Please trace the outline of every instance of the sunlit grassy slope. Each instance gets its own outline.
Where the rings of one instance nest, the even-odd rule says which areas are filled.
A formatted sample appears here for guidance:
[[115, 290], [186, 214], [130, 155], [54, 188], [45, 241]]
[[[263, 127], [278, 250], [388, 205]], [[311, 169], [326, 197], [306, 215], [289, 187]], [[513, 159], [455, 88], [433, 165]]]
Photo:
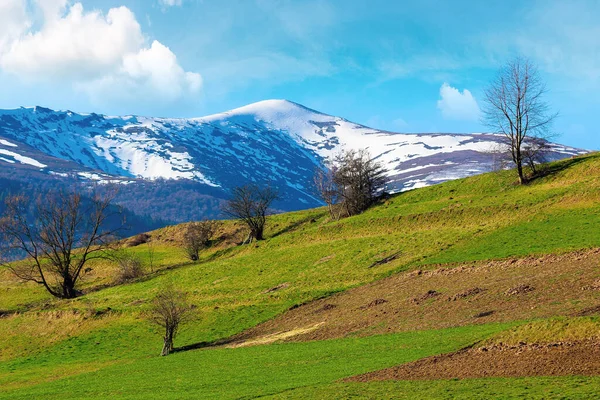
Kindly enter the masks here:
[[[331, 222], [323, 208], [273, 216], [268, 221], [267, 240], [246, 246], [220, 246], [206, 252], [199, 263], [187, 263], [179, 249], [166, 239], [177, 234], [177, 227], [153, 233], [162, 240], [155, 242], [152, 269], [144, 279], [124, 285], [112, 285], [115, 269], [109, 264], [96, 264], [83, 285], [87, 294], [73, 301], [53, 301], [40, 287], [16, 282], [5, 270], [0, 272], [0, 356], [0, 391], [11, 396], [38, 396], [47, 391], [59, 397], [61, 388], [70, 391], [90, 381], [85, 393], [110, 397], [120, 390], [132, 398], [139, 392], [126, 390], [128, 385], [154, 387], [142, 378], [127, 379], [150, 369], [180, 368], [181, 372], [172, 377], [182, 384], [171, 386], [172, 397], [179, 398], [177, 390], [186, 390], [187, 380], [198, 379], [198, 394], [228, 382], [226, 376], [234, 375], [243, 380], [263, 379], [284, 382], [287, 368], [310, 366], [301, 381], [323, 384], [348, 375], [383, 367], [425, 355], [457, 348], [500, 328], [493, 326], [465, 327], [464, 335], [457, 339], [451, 331], [443, 331], [439, 344], [424, 347], [421, 353], [403, 353], [402, 340], [376, 337], [309, 344], [294, 344], [263, 346], [252, 349], [208, 349], [185, 352], [166, 358], [155, 358], [161, 345], [159, 333], [142, 317], [150, 300], [161, 286], [169, 282], [188, 292], [198, 317], [184, 329], [175, 346], [191, 345], [225, 338], [273, 317], [294, 305], [375, 280], [395, 272], [437, 264], [566, 251], [574, 249], [600, 246], [600, 156], [594, 154], [553, 164], [549, 175], [526, 186], [515, 185], [513, 171], [487, 174], [399, 194], [358, 216]], [[273, 373], [264, 377], [240, 374], [239, 367], [249, 365], [252, 352], [273, 354]], [[324, 374], [319, 368], [349, 361], [363, 346], [373, 346], [369, 360], [336, 369], [340, 373]], [[148, 261], [149, 250], [146, 244], [129, 249]], [[375, 262], [399, 251], [399, 256], [394, 261], [372, 267]], [[222, 231], [231, 233], [240, 227], [228, 221]], [[296, 386], [273, 384], [271, 393]], [[317, 347], [324, 355], [323, 363], [313, 357]], [[287, 283], [283, 289], [266, 293], [266, 289]], [[231, 389], [231, 398], [240, 395], [243, 389]], [[202, 375], [207, 366], [221, 371]], [[426, 339], [430, 332], [414, 333]], [[89, 376], [79, 374], [98, 370]]]

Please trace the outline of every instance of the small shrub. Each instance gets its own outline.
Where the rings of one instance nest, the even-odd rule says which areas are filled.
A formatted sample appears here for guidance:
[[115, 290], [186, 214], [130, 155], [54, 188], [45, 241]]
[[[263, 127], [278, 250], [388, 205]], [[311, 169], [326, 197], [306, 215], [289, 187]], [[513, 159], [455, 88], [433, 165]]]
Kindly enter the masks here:
[[135, 247], [148, 242], [151, 236], [146, 233], [141, 233], [129, 239], [127, 243], [127, 247]]
[[136, 279], [141, 277], [144, 275], [143, 266], [141, 261], [138, 257], [131, 255], [122, 255], [117, 260], [118, 271], [117, 278], [117, 282], [122, 283]]
[[200, 222], [193, 222], [188, 225], [183, 236], [183, 240], [182, 247], [188, 259], [192, 261], [198, 261], [200, 251], [210, 246], [210, 240], [217, 232], [220, 226], [219, 222], [211, 220], [205, 220]]

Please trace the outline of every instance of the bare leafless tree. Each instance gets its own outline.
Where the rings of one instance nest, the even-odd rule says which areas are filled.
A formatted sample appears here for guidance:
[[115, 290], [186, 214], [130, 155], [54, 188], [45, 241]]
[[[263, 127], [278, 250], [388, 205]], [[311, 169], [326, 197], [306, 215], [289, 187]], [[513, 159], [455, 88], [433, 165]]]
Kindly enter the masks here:
[[160, 290], [154, 299], [150, 311], [150, 320], [164, 329], [163, 343], [163, 347], [161, 352], [161, 356], [169, 355], [173, 351], [174, 345], [174, 340], [182, 323], [187, 321], [191, 314], [191, 308], [188, 303], [186, 293], [176, 289], [173, 286], [169, 285]]
[[349, 216], [358, 214], [364, 211], [374, 203], [380, 195], [384, 193], [387, 181], [386, 172], [382, 165], [371, 157], [366, 149], [344, 151], [334, 157], [332, 161], [328, 163], [325, 170], [318, 170], [314, 179], [316, 187], [322, 198], [328, 205], [331, 217], [337, 219], [344, 215]]
[[222, 208], [223, 213], [228, 216], [242, 221], [247, 225], [250, 230], [250, 240], [264, 240], [264, 229], [266, 222], [266, 218], [271, 204], [278, 197], [277, 191], [269, 187], [262, 187], [252, 184], [233, 189], [232, 197]]
[[[104, 258], [116, 235], [123, 225], [118, 223], [114, 229], [107, 226], [110, 219], [114, 226], [114, 217], [121, 215], [120, 210], [110, 207], [116, 191], [112, 191], [102, 196], [94, 194], [88, 199], [84, 200], [80, 194], [61, 192], [53, 192], [31, 204], [25, 196], [11, 196], [6, 199], [6, 210], [0, 221], [0, 239], [3, 263], [18, 277], [26, 281], [32, 281], [44, 286], [49, 293], [58, 298], [72, 299], [78, 295], [77, 285], [86, 264], [93, 259]], [[27, 257], [24, 260], [11, 262], [15, 255]], [[28, 214], [33, 207], [34, 224], [29, 221]]]
[[[546, 140], [550, 138], [552, 124], [557, 115], [550, 112], [548, 103], [543, 100], [547, 91], [536, 67], [528, 59], [517, 57], [504, 66], [484, 93], [485, 105], [483, 109], [484, 122], [496, 133], [504, 135], [506, 146], [513, 162], [517, 168], [520, 184], [528, 182], [522, 167], [527, 163], [524, 147], [529, 144], [533, 146], [541, 140]], [[540, 155], [542, 151], [536, 151], [528, 153]]]
[[210, 246], [210, 240], [215, 235], [221, 225], [218, 221], [210, 220], [202, 220], [204, 221], [190, 223], [186, 226], [185, 231], [183, 236], [182, 247], [187, 257], [192, 261], [198, 261], [200, 251]]
[[335, 176], [336, 172], [336, 167], [328, 163], [323, 167], [319, 167], [315, 170], [315, 174], [313, 180], [314, 187], [317, 194], [326, 204], [331, 218], [336, 220], [340, 218], [340, 212], [341, 208], [338, 203], [339, 190], [336, 184]]

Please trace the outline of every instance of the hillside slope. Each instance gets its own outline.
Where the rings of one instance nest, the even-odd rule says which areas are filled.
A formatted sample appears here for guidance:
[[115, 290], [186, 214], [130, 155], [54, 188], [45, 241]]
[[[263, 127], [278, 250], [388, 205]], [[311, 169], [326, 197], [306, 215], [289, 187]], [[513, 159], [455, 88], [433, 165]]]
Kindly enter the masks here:
[[[43, 396], [92, 397], [143, 397], [160, 390], [146, 378], [160, 372], [172, 378], [162, 382], [168, 398], [215, 396], [229, 398], [275, 394], [316, 384], [297, 393], [319, 397], [335, 392], [335, 380], [442, 353], [454, 351], [521, 323], [523, 319], [576, 312], [593, 306], [600, 292], [580, 290], [582, 285], [594, 285], [596, 258], [582, 260], [580, 272], [575, 262], [571, 273], [553, 273], [566, 263], [539, 264], [539, 270], [527, 268], [528, 263], [505, 269], [482, 269], [479, 281], [422, 276], [419, 284], [407, 286], [400, 272], [456, 267], [460, 264], [535, 255], [553, 254], [600, 247], [600, 155], [594, 154], [551, 164], [547, 175], [526, 186], [514, 186], [514, 171], [486, 174], [398, 194], [360, 215], [339, 221], [330, 221], [323, 208], [271, 216], [266, 240], [249, 246], [234, 246], [244, 233], [238, 223], [226, 222], [220, 243], [195, 263], [186, 262], [173, 240], [182, 227], [171, 227], [151, 233], [152, 242], [128, 250], [146, 260], [147, 277], [126, 285], [113, 285], [115, 265], [97, 263], [85, 278], [84, 296], [72, 301], [52, 301], [39, 287], [16, 282], [6, 271], [0, 272], [0, 331], [0, 385], [9, 399]], [[294, 308], [290, 315], [303, 311], [296, 306], [340, 292], [339, 299], [353, 292], [346, 290], [392, 276], [389, 280], [371, 284], [370, 288], [383, 287], [386, 292], [369, 292], [369, 286], [356, 289], [367, 293], [362, 299], [389, 301], [362, 310], [366, 313], [391, 304], [400, 309], [407, 300], [433, 289], [444, 295], [420, 307], [412, 305], [392, 319], [338, 330], [337, 340], [228, 349], [211, 347]], [[163, 359], [155, 357], [160, 348], [160, 333], [143, 318], [157, 289], [170, 282], [189, 293], [198, 318], [189, 324], [175, 343], [184, 351]], [[463, 285], [487, 289], [482, 298], [489, 296], [503, 300], [502, 307], [494, 309], [501, 324], [475, 319], [472, 315], [488, 304], [462, 308], [455, 321], [441, 322], [447, 299], [467, 288]], [[280, 326], [283, 332], [320, 323], [324, 314], [308, 312], [301, 324]], [[522, 282], [538, 288], [524, 297], [507, 297], [503, 291]], [[345, 385], [340, 389], [354, 394], [380, 390], [388, 386], [371, 382], [365, 386]], [[545, 294], [574, 284], [579, 287], [563, 299]], [[511, 305], [531, 306], [537, 295], [544, 297], [537, 308], [510, 313]], [[529, 386], [553, 388], [573, 381], [547, 381], [540, 379]], [[577, 387], [588, 395], [598, 380], [584, 378]], [[488, 287], [490, 277], [504, 282], [501, 289]], [[491, 383], [487, 396], [507, 385]], [[422, 326], [414, 325], [415, 318], [427, 315]], [[390, 327], [398, 333], [380, 335]], [[410, 391], [411, 387], [401, 382], [398, 386]], [[446, 386], [435, 383], [442, 394]], [[352, 321], [361, 324], [361, 314]], [[343, 311], [341, 306], [326, 312]], [[321, 303], [335, 302], [336, 296]]]

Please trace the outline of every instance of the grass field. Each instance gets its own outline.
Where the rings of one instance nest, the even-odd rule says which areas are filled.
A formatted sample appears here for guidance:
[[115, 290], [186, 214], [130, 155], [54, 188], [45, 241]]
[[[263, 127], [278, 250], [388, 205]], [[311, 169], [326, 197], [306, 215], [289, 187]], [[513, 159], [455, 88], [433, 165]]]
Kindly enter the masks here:
[[388, 381], [365, 383], [338, 383], [301, 388], [275, 395], [264, 397], [268, 399], [351, 399], [355, 398], [368, 399], [447, 399], [543, 399], [591, 399], [600, 397], [600, 377], [582, 377], [574, 376], [572, 377], [539, 377], [517, 378], [496, 378], [453, 380], [401, 381]]
[[[488, 326], [466, 327], [435, 331], [428, 331], [314, 342], [282, 344], [231, 349], [210, 349], [177, 353], [165, 358], [151, 357], [127, 362], [109, 363], [98, 371], [83, 373], [69, 379], [48, 382], [42, 385], [27, 387], [14, 391], [9, 389], [4, 393], [11, 398], [60, 398], [66, 393], [75, 398], [148, 398], [160, 392], [160, 398], [221, 398], [225, 399], [250, 398], [279, 393], [302, 387], [334, 382], [339, 379], [370, 370], [377, 369], [439, 353], [458, 349], [506, 328], [505, 324]], [[42, 359], [33, 358], [28, 362], [35, 367], [40, 363], [59, 366], [63, 363], [61, 353]], [[12, 368], [9, 364], [1, 369]]]
[[[99, 262], [83, 282], [84, 296], [70, 301], [53, 300], [39, 287], [18, 282], [6, 271], [0, 271], [0, 397], [10, 398], [150, 397], [160, 389], [166, 398], [197, 397], [248, 398], [270, 394], [291, 398], [352, 396], [358, 394], [377, 398], [391, 390], [397, 398], [418, 389], [427, 398], [476, 393], [517, 397], [528, 390], [540, 396], [551, 391], [566, 391], [568, 398], [595, 393], [597, 378], [512, 379], [509, 392], [503, 379], [450, 382], [392, 382], [361, 384], [335, 383], [340, 378], [456, 349], [510, 327], [506, 325], [475, 325], [439, 331], [420, 331], [318, 342], [278, 344], [236, 349], [203, 349], [181, 352], [165, 358], [156, 357], [161, 347], [160, 334], [143, 316], [150, 301], [159, 288], [170, 282], [189, 293], [198, 317], [183, 330], [175, 346], [197, 345], [223, 339], [280, 315], [291, 307], [403, 271], [432, 268], [436, 265], [537, 254], [559, 253], [600, 245], [600, 155], [590, 155], [553, 164], [552, 173], [525, 186], [515, 186], [513, 171], [487, 174], [396, 195], [361, 215], [339, 221], [330, 221], [324, 209], [271, 216], [265, 241], [245, 246], [221, 245], [205, 253], [199, 263], [186, 262], [180, 250], [164, 238], [176, 235], [177, 227], [155, 232], [153, 267], [142, 280], [113, 286], [115, 267]], [[148, 244], [128, 249], [149, 262]], [[399, 257], [391, 262], [371, 267], [376, 261], [399, 251]], [[228, 221], [222, 231], [232, 233], [240, 227]], [[265, 293], [267, 289], [286, 283], [285, 289]]]

